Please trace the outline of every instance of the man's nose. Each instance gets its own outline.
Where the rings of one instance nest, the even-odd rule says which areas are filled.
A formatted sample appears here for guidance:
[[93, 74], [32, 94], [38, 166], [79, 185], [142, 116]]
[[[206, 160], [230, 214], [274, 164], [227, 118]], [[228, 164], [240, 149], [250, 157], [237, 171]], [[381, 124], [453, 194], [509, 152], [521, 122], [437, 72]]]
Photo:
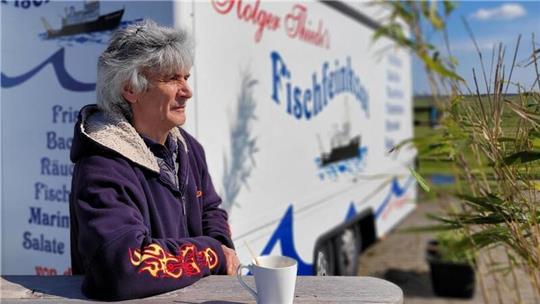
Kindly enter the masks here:
[[192, 91], [188, 83], [187, 82], [183, 84], [182, 84], [179, 89], [178, 91], [178, 95], [183, 98], [188, 99], [192, 97]]

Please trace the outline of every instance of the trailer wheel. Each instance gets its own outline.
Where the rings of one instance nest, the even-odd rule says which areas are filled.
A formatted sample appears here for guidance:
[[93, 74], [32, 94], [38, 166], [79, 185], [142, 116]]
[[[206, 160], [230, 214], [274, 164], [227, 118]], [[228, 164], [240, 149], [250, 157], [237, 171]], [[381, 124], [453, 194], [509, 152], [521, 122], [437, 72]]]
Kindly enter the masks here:
[[354, 227], [349, 227], [351, 228], [344, 229], [342, 233], [338, 235], [334, 238], [334, 242], [336, 255], [336, 266], [338, 274], [344, 276], [354, 276], [357, 274], [358, 262], [358, 258], [361, 250], [360, 235]]
[[317, 248], [315, 252], [315, 274], [318, 276], [330, 276], [335, 275], [335, 261], [333, 249], [330, 242], [326, 242], [321, 244]]

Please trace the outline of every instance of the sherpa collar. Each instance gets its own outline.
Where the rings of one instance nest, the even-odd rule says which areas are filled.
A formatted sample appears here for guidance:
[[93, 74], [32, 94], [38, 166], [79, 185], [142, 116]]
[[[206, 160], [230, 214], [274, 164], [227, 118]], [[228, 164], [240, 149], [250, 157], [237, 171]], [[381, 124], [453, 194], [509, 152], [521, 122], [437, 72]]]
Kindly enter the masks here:
[[[81, 133], [97, 143], [110, 149], [120, 154], [135, 163], [157, 173], [161, 172], [158, 163], [154, 155], [147, 146], [135, 129], [122, 114], [116, 113], [105, 113], [97, 108], [96, 106], [82, 108], [80, 129]], [[184, 138], [181, 133], [179, 128], [173, 128], [169, 133], [176, 142], [180, 141], [187, 152], [187, 146]]]

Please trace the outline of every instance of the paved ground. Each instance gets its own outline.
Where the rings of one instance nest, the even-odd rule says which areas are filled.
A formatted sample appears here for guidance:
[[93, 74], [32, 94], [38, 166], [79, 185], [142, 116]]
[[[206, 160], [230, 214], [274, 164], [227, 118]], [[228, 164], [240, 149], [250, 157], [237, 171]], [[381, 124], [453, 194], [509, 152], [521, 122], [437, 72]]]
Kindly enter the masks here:
[[[403, 289], [405, 297], [405, 303], [421, 304], [426, 303], [444, 304], [459, 303], [540, 303], [540, 299], [533, 296], [529, 282], [523, 272], [518, 273], [520, 290], [525, 290], [520, 301], [513, 288], [494, 284], [491, 277], [485, 280], [486, 290], [488, 300], [484, 301], [480, 285], [477, 281], [475, 295], [473, 299], [466, 300], [437, 297], [432, 291], [428, 264], [425, 260], [425, 249], [427, 241], [433, 237], [429, 234], [402, 233], [398, 230], [408, 227], [419, 226], [430, 223], [425, 217], [425, 213], [434, 213], [440, 210], [442, 204], [447, 204], [450, 199], [441, 199], [436, 202], [419, 203], [418, 208], [401, 223], [396, 230], [368, 249], [360, 258], [359, 275], [379, 277], [393, 282]], [[500, 293], [502, 300], [497, 300]], [[504, 256], [501, 251], [499, 256]]]

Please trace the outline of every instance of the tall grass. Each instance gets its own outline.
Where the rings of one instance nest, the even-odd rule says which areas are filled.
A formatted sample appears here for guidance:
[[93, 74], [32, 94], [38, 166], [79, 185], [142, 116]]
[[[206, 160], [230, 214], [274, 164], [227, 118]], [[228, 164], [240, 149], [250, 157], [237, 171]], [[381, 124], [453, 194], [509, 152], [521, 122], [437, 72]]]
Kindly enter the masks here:
[[[489, 65], [477, 45], [472, 30], [463, 22], [476, 47], [480, 68], [472, 68], [473, 83], [467, 83], [456, 73], [457, 61], [452, 57], [445, 28], [445, 20], [453, 12], [454, 4], [446, 1], [440, 3], [434, 2], [397, 1], [377, 3], [390, 8], [391, 13], [381, 29], [377, 31], [375, 38], [385, 36], [394, 39], [397, 46], [409, 49], [424, 63], [435, 106], [442, 112], [441, 124], [436, 133], [424, 138], [413, 139], [422, 157], [447, 162], [455, 176], [458, 206], [431, 217], [440, 223], [433, 228], [447, 230], [458, 229], [465, 232], [469, 238], [463, 245], [462, 249], [472, 246], [479, 262], [480, 280], [486, 303], [505, 301], [503, 290], [514, 293], [512, 298], [519, 302], [525, 301], [523, 290], [532, 290], [534, 299], [540, 299], [540, 183], [539, 179], [540, 157], [540, 77], [538, 59], [540, 51], [532, 34], [530, 55], [525, 61], [517, 59], [518, 50], [521, 46], [521, 36], [517, 36], [517, 41], [511, 52], [512, 63], [509, 67], [504, 64], [508, 49], [501, 44], [493, 48]], [[442, 34], [446, 42], [446, 56], [426, 40], [426, 32]], [[533, 69], [534, 73], [530, 83], [513, 82], [512, 77], [516, 68]], [[495, 298], [488, 294], [483, 283], [487, 277], [502, 285], [509, 281], [511, 285], [497, 287]], [[519, 279], [521, 271], [525, 273], [531, 285], [524, 287]], [[502, 262], [496, 258], [495, 252], [504, 252], [505, 258]], [[514, 89], [516, 95], [508, 95], [509, 89]], [[406, 28], [410, 31], [410, 35], [406, 35]]]

